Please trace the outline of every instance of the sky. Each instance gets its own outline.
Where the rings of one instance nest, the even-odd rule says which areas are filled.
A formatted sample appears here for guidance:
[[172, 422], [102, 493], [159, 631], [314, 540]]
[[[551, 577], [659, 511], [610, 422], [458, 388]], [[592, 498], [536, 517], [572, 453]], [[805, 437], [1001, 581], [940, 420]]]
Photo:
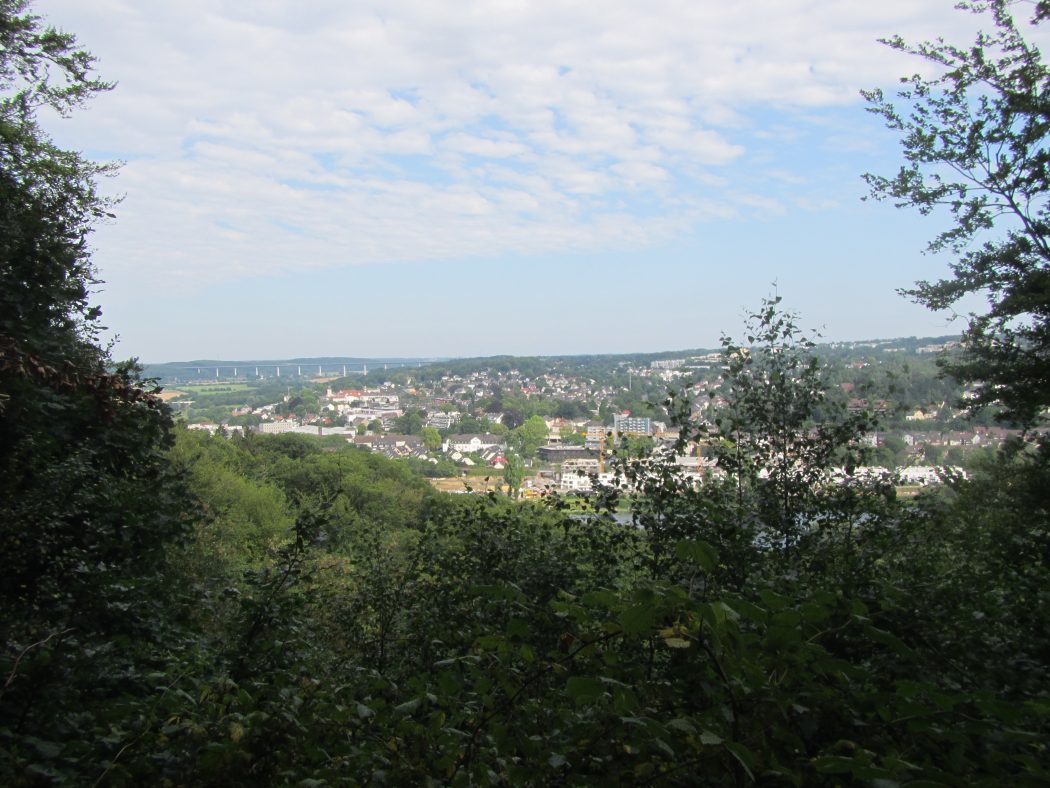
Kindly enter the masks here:
[[98, 160], [124, 162], [103, 190], [122, 199], [112, 220], [91, 236], [105, 324], [117, 335], [116, 355], [151, 361], [329, 356], [426, 357], [642, 352], [717, 346], [722, 333], [739, 336], [744, 315], [775, 290], [803, 324], [832, 340], [955, 334], [964, 323], [914, 304], [896, 292], [917, 280], [947, 276], [950, 258], [922, 251], [948, 218], [924, 217], [864, 198], [863, 172], [891, 175], [901, 164], [898, 138], [865, 109], [860, 89], [894, 89], [900, 76], [926, 70], [922, 62], [877, 43], [887, 35], [968, 43], [980, 20], [953, 8], [953, 0], [753, 0], [747, 3], [701, 0], [498, 1], [355, 0], [36, 0], [33, 10], [98, 56], [98, 73], [118, 85], [67, 119], [42, 119], [56, 141]]

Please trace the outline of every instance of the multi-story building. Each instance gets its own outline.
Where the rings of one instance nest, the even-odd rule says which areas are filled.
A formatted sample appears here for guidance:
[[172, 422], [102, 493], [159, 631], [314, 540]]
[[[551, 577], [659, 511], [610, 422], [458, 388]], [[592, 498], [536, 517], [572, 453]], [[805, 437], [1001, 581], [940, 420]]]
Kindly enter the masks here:
[[426, 425], [439, 430], [445, 430], [449, 429], [454, 425], [459, 422], [462, 414], [458, 412], [432, 412], [427, 415]]
[[623, 434], [632, 435], [652, 435], [653, 431], [652, 420], [648, 417], [642, 417], [632, 416], [628, 414], [616, 414], [614, 417], [613, 432], [619, 435]]
[[586, 428], [585, 445], [588, 449], [598, 451], [607, 439], [607, 429], [604, 425], [598, 424], [588, 424]]
[[584, 459], [594, 456], [594, 451], [583, 446], [565, 445], [549, 445], [539, 447], [537, 451], [537, 456], [541, 461], [555, 463], [561, 463], [567, 460]]
[[298, 431], [299, 425], [297, 421], [289, 420], [262, 422], [256, 428], [257, 432], [263, 434], [278, 434]]

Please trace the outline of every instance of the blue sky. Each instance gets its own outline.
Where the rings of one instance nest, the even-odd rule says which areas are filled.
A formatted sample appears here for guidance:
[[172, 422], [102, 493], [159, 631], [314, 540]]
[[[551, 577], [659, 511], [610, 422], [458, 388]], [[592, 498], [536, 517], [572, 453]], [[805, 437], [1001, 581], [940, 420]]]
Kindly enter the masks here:
[[835, 339], [952, 333], [962, 325], [906, 301], [895, 290], [946, 273], [950, 260], [921, 253], [943, 222], [863, 201], [863, 172], [891, 173], [900, 163], [896, 138], [863, 109], [860, 88], [893, 88], [897, 77], [925, 67], [876, 43], [884, 35], [969, 41], [979, 20], [953, 9], [953, 0], [761, 0], [741, 5], [709, 1], [488, 2], [223, 0], [38, 0], [35, 10], [98, 55], [100, 73], [119, 86], [70, 119], [46, 121], [59, 143], [126, 164], [105, 189], [123, 196], [115, 222], [97, 229], [93, 239], [105, 321], [119, 337], [116, 354], [155, 362], [180, 359], [321, 356], [452, 356], [649, 351], [717, 345], [721, 332], [738, 333], [742, 315], [776, 286], [804, 323]]

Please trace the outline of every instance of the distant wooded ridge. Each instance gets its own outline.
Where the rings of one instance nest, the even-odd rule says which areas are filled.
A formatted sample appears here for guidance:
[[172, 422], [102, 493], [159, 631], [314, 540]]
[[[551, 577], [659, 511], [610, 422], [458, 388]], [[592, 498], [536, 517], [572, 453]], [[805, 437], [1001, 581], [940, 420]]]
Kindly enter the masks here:
[[[302, 376], [317, 375], [319, 366], [322, 374], [338, 374], [344, 364], [351, 372], [360, 373], [365, 366], [371, 371], [387, 368], [401, 368], [437, 364], [447, 364], [483, 366], [515, 360], [532, 361], [547, 360], [564, 362], [601, 360], [606, 361], [644, 362], [669, 358], [701, 356], [721, 352], [720, 347], [709, 347], [634, 353], [521, 355], [500, 354], [489, 356], [457, 357], [398, 357], [394, 356], [364, 357], [325, 356], [313, 357], [242, 359], [206, 359], [142, 363], [145, 376], [161, 378], [198, 372], [203, 377], [217, 368], [225, 375], [235, 367], [241, 375], [251, 376], [257, 368], [272, 374], [278, 366], [284, 374], [296, 375], [296, 367], [302, 367]], [[816, 349], [880, 351], [888, 350], [915, 351], [926, 346], [961, 340], [959, 334], [941, 336], [884, 338], [826, 342], [819, 342]]]

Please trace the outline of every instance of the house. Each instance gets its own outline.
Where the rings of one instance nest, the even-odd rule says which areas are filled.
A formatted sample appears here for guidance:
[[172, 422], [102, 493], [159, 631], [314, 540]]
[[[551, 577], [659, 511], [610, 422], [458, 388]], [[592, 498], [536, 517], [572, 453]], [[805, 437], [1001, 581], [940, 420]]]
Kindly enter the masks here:
[[450, 436], [442, 445], [442, 451], [446, 453], [456, 451], [466, 454], [488, 450], [502, 450], [506, 448], [505, 440], [499, 436], [488, 434], [462, 434]]
[[390, 458], [419, 457], [425, 456], [426, 450], [422, 440], [419, 436], [409, 435], [388, 434], [386, 435], [377, 435], [347, 436], [348, 440], [356, 446], [364, 447]]
[[330, 387], [326, 392], [326, 399], [333, 403], [349, 404], [362, 398], [362, 391], [346, 389], [345, 390], [333, 391]]
[[867, 411], [874, 413], [876, 415], [884, 415], [888, 413], [892, 410], [892, 405], [889, 401], [882, 399], [871, 400], [862, 398], [852, 398], [848, 400], [847, 408], [850, 413], [859, 413]]
[[559, 487], [562, 492], [589, 492], [592, 488], [592, 478], [588, 475], [584, 473], [574, 470], [560, 474], [559, 479]]
[[908, 421], [923, 421], [930, 420], [936, 417], [935, 413], [929, 413], [921, 409], [916, 409], [916, 410], [906, 415], [905, 418]]

